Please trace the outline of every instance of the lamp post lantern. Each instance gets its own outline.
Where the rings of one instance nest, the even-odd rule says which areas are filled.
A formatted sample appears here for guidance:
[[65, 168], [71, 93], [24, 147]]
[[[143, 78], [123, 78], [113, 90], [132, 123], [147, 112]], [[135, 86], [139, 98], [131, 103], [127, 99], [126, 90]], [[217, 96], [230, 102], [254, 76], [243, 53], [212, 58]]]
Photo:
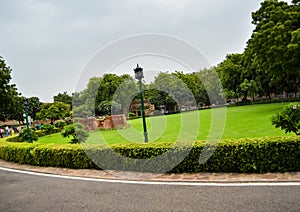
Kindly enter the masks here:
[[26, 97], [24, 100], [25, 115], [26, 119], [27, 133], [27, 137], [28, 143], [31, 143], [31, 140], [30, 131], [28, 117], [28, 101]]
[[143, 97], [142, 82], [142, 78], [144, 77], [143, 74], [143, 70], [137, 63], [137, 66], [134, 70], [135, 74], [135, 78], [139, 80], [140, 95], [141, 105], [141, 113], [143, 122], [144, 136], [144, 140], [146, 144], [148, 141], [148, 136], [146, 123], [145, 116], [144, 101]]

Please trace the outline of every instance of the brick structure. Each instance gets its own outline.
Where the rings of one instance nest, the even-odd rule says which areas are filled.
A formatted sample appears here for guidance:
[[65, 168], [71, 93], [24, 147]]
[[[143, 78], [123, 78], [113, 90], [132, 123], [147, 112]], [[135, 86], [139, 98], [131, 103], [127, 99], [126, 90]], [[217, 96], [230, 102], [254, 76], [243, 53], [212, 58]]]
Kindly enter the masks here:
[[98, 128], [97, 123], [95, 118], [85, 118], [87, 119], [82, 119], [78, 120], [78, 122], [84, 125], [86, 130], [93, 131]]
[[106, 116], [103, 120], [96, 120], [96, 121], [98, 128], [105, 129], [110, 129], [115, 128], [126, 127], [126, 116], [123, 114], [119, 115]]

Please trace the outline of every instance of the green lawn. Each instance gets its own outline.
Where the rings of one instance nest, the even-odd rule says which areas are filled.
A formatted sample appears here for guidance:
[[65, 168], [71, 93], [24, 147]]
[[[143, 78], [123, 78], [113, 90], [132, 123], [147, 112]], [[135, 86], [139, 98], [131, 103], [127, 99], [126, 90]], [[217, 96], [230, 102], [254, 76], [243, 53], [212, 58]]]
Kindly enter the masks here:
[[[287, 103], [277, 103], [275, 104], [270, 104], [254, 105], [235, 107], [228, 107], [226, 110], [226, 124], [222, 138], [225, 139], [250, 138], [259, 137], [272, 137], [285, 135], [283, 131], [271, 125], [270, 118], [274, 113], [281, 110]], [[185, 136], [189, 133], [199, 133], [198, 140], [205, 140], [211, 127], [211, 116], [212, 112], [217, 112], [224, 109], [214, 108], [216, 109], [195, 111], [179, 114], [164, 116], [153, 117], [147, 118], [147, 123], [150, 142], [173, 142], [177, 140], [181, 126], [181, 120], [183, 116], [190, 117], [191, 120], [199, 120], [195, 119], [199, 114], [199, 119], [200, 124], [198, 132], [195, 130], [192, 132], [186, 132], [189, 130], [184, 130]], [[90, 135], [86, 143], [100, 143], [105, 141], [109, 144], [131, 142], [143, 142], [142, 125], [142, 119], [136, 119], [128, 122], [129, 126], [128, 128], [119, 130], [110, 130], [90, 133]], [[63, 138], [59, 133], [39, 138], [39, 143], [67, 143], [71, 139]], [[191, 124], [191, 129], [196, 129], [193, 122], [192, 121], [184, 124]]]

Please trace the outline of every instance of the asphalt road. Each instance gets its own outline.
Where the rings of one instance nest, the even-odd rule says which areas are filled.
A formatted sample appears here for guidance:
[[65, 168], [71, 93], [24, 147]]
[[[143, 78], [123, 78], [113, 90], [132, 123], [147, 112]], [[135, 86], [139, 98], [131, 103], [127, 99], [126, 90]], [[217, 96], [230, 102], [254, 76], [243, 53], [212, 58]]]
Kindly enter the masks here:
[[300, 211], [300, 186], [235, 186], [231, 187], [221, 186], [207, 186], [167, 185], [148, 185], [85, 181], [80, 180], [56, 178], [44, 176], [37, 176], [11, 172], [0, 170], [0, 212], [21, 211], [73, 211], [71, 212], [84, 211], [257, 211]]

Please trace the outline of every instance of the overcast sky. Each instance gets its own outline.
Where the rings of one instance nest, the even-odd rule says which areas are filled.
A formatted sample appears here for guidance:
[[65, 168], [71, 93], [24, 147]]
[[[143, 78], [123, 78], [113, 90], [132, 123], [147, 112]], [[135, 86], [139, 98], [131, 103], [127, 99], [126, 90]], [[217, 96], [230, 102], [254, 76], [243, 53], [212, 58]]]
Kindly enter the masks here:
[[[1, 0], [0, 13], [0, 54], [13, 70], [12, 74], [13, 80], [19, 90], [25, 97], [37, 96], [42, 101], [53, 101], [53, 95], [66, 91], [71, 94], [74, 90], [83, 68], [97, 51], [112, 42], [130, 36], [147, 33], [159, 33], [174, 36], [188, 42], [202, 52], [211, 65], [216, 65], [222, 61], [228, 53], [239, 53], [243, 51], [254, 27], [251, 23], [251, 13], [260, 7], [260, 0], [250, 0], [246, 1], [236, 0], [209, 0], [114, 0], [106, 1], [100, 0], [74, 1], [56, 0], [47, 1], [41, 0]], [[128, 70], [124, 70], [124, 73], [132, 74], [132, 67]]]

